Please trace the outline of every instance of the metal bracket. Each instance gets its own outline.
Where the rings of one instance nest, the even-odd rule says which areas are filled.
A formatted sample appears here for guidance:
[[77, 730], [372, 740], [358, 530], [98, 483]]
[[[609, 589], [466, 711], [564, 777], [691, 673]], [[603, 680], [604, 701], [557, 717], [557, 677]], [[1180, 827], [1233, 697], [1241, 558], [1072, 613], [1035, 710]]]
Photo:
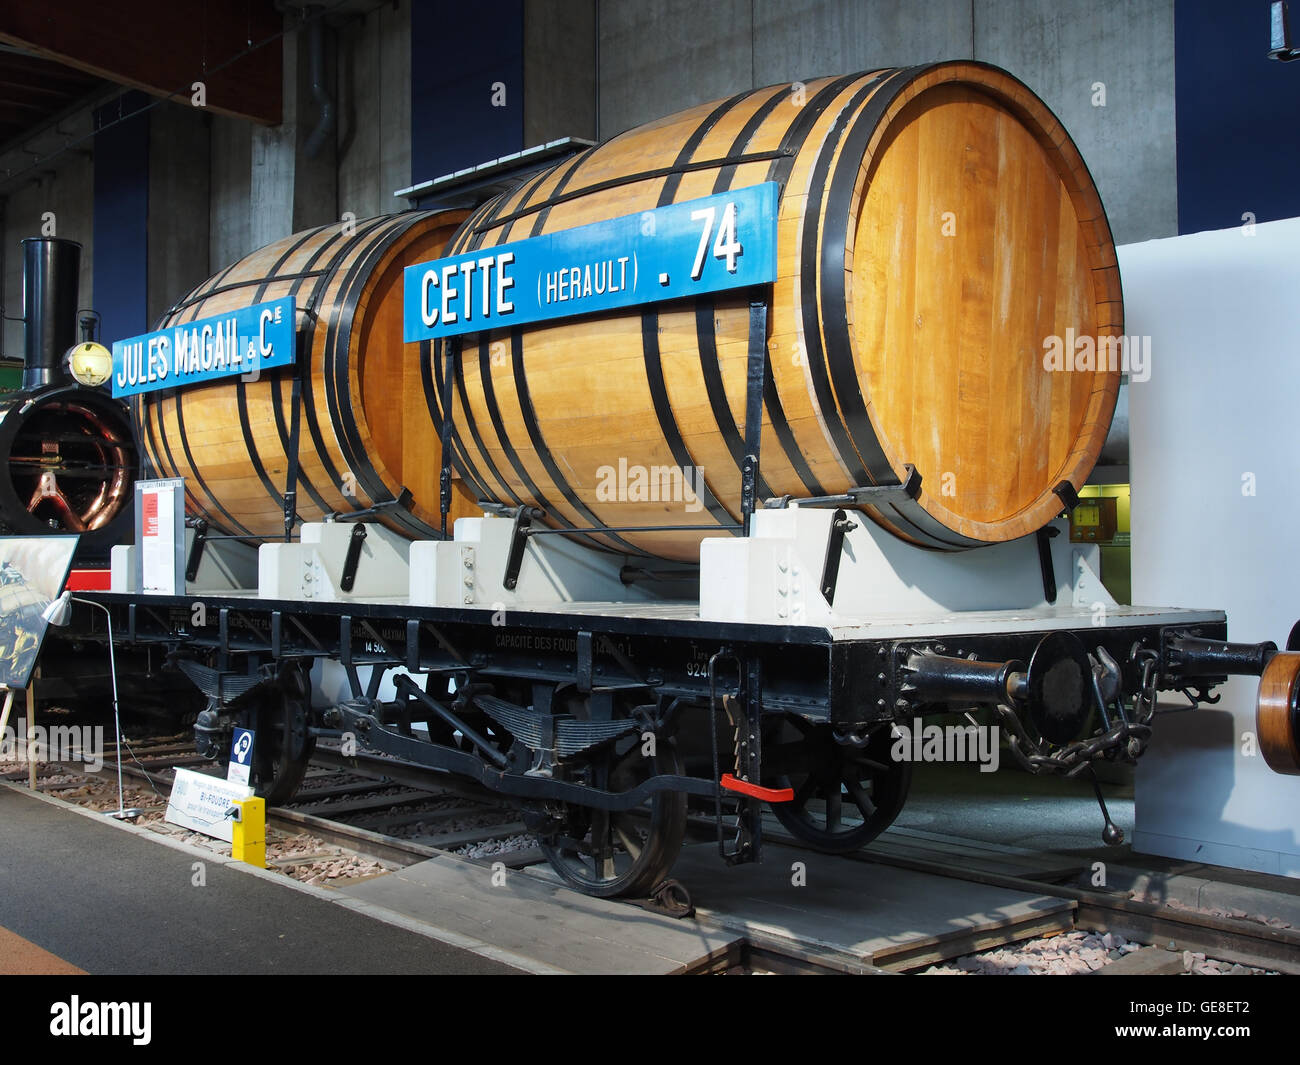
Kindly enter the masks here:
[[207, 539], [208, 523], [203, 519], [197, 519], [194, 524], [194, 535], [187, 561], [185, 575], [186, 581], [192, 582], [196, 581]]
[[756, 507], [756, 484], [758, 472], [758, 458], [752, 454], [747, 454], [742, 461], [741, 472], [742, 483], [741, 490], [741, 500], [742, 522], [748, 528], [749, 519]]
[[359, 521], [353, 528], [350, 537], [347, 552], [345, 557], [340, 585], [341, 590], [345, 592], [351, 592], [354, 586], [363, 543], [367, 536], [366, 525]]
[[750, 519], [756, 507], [760, 469], [761, 437], [763, 406], [763, 390], [766, 373], [767, 343], [767, 303], [761, 290], [756, 290], [750, 303], [744, 441], [745, 453], [741, 463], [741, 505], [742, 523], [746, 536], [750, 533]]
[[1067, 512], [1072, 512], [1079, 503], [1080, 498], [1072, 483], [1067, 480], [1062, 480], [1053, 488], [1053, 492], [1060, 498]]
[[507, 758], [490, 740], [468, 724], [449, 708], [435, 700], [416, 685], [409, 675], [402, 674], [395, 678], [395, 688], [398, 696], [408, 701], [413, 700], [436, 715], [475, 746], [492, 764], [499, 768], [506, 768]]
[[592, 689], [593, 677], [593, 652], [592, 633], [588, 631], [579, 631], [576, 635], [576, 645], [577, 661], [575, 677], [578, 691], [584, 693], [590, 693]]
[[[757, 785], [760, 781], [762, 761], [761, 746], [762, 684], [762, 664], [758, 655], [746, 658], [743, 699], [732, 703], [740, 717], [735, 722], [737, 743], [736, 756], [736, 779]], [[762, 841], [762, 817], [763, 801], [753, 797], [744, 797], [739, 800], [736, 841], [734, 848], [722, 856], [729, 866], [758, 860], [761, 853]]]
[[845, 538], [849, 531], [857, 527], [857, 523], [848, 518], [844, 510], [838, 508], [833, 516], [829, 533], [820, 586], [820, 590], [828, 605], [833, 606], [836, 590], [839, 570]]
[[1054, 526], [1046, 526], [1037, 530], [1036, 537], [1044, 594], [1047, 603], [1052, 604], [1056, 602], [1057, 594], [1057, 586], [1051, 549], [1050, 540], [1059, 534], [1059, 529]]
[[294, 525], [300, 520], [296, 510], [296, 490], [290, 490], [283, 493], [283, 504], [284, 537], [286, 542], [292, 541]]
[[448, 521], [451, 505], [452, 478], [451, 459], [453, 420], [453, 370], [460, 351], [460, 338], [452, 338], [446, 342], [443, 371], [442, 422], [440, 427], [441, 455], [442, 462], [439, 478], [439, 500], [442, 536], [446, 539]]
[[656, 886], [645, 899], [632, 899], [635, 904], [649, 911], [678, 919], [694, 916], [695, 908], [689, 892], [685, 885], [674, 879], [668, 879]]
[[325, 520], [330, 522], [341, 521], [352, 521], [372, 517], [380, 514], [384, 511], [395, 507], [408, 508], [413, 500], [413, 494], [407, 487], [402, 486], [395, 498], [376, 503], [365, 509], [344, 513], [335, 511], [326, 516]]
[[923, 478], [912, 464], [905, 464], [903, 481], [895, 485], [873, 485], [854, 488], [843, 494], [797, 499], [788, 495], [765, 500], [765, 509], [784, 509], [794, 501], [801, 507], [814, 508], [874, 506], [915, 500], [919, 497]]
[[522, 506], [515, 512], [510, 551], [509, 551], [503, 583], [505, 588], [513, 590], [517, 587], [519, 575], [527, 543], [528, 534], [535, 512], [532, 507]]

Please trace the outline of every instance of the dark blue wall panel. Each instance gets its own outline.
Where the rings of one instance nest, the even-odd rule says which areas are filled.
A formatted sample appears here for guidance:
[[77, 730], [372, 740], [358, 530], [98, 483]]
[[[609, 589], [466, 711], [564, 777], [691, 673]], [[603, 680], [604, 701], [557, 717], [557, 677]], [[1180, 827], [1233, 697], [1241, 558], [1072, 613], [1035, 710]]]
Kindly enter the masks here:
[[[454, 3], [436, 3], [432, 0], [412, 0], [411, 85], [412, 182], [417, 183], [520, 150], [523, 146], [523, 0], [460, 0]], [[492, 87], [496, 82], [505, 85], [505, 107], [492, 106]]]
[[148, 187], [149, 181], [149, 115], [140, 113], [117, 122], [120, 114], [130, 116], [148, 101], [142, 94], [132, 93], [123, 99], [121, 108], [115, 103], [97, 111], [94, 167], [93, 286], [94, 306], [103, 316], [101, 339], [108, 346], [115, 340], [148, 332], [147, 306]]
[[[1251, 211], [1258, 222], [1300, 216], [1300, 62], [1282, 63], [1268, 59], [1270, 10], [1268, 1], [1228, 2], [1221, 0], [1177, 0], [1175, 15], [1178, 208], [1180, 234], [1242, 225], [1242, 215]], [[1300, 21], [1300, 4], [1292, 0], [1292, 22]]]

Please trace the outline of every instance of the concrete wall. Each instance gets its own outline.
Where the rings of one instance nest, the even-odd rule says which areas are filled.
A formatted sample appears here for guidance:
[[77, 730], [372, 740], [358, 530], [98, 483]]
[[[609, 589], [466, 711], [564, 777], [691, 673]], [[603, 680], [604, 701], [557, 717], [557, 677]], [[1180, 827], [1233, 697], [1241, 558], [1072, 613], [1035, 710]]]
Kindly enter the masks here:
[[[605, 138], [658, 116], [746, 88], [831, 74], [944, 59], [973, 58], [1002, 66], [1024, 81], [1058, 114], [1088, 163], [1108, 211], [1117, 242], [1132, 242], [1177, 232], [1174, 102], [1174, 0], [1133, 3], [1129, 0], [955, 0], [725, 0], [707, 5], [691, 0], [600, 0], [600, 136]], [[1095, 83], [1105, 86], [1105, 106], [1094, 106]]]
[[524, 16], [524, 146], [533, 146], [566, 136], [596, 139], [596, 38], [597, 0], [555, 0], [546, 4], [533, 3], [526, 6]]
[[759, 0], [754, 5], [755, 19], [753, 38], [755, 87], [811, 77], [955, 58], [968, 58], [972, 54], [971, 3], [967, 0], [936, 0], [923, 4], [900, 2], [827, 2], [823, 0]]
[[753, 85], [753, 29], [751, 0], [720, 0], [708, 4], [692, 0], [664, 0], [652, 5], [631, 0], [601, 0], [599, 14], [600, 137], [605, 140], [628, 128], [700, 102], [726, 96]]
[[[3, 216], [0, 220], [0, 239], [3, 243], [3, 286], [0, 298], [6, 318], [22, 316], [22, 238], [42, 235], [43, 213], [54, 212], [54, 235], [82, 242], [79, 306], [86, 307], [93, 305], [92, 267], [94, 250], [93, 233], [93, 165], [88, 142], [76, 150], [68, 152], [4, 188]], [[53, 133], [34, 138], [27, 146], [44, 154], [51, 152], [68, 139], [75, 139], [90, 132], [90, 117], [88, 112], [61, 124], [67, 138]], [[23, 352], [23, 325], [19, 321], [3, 321], [3, 343], [0, 349], [5, 357], [20, 358]], [[0, 157], [0, 173], [7, 169], [17, 173], [32, 164], [32, 155], [13, 150]]]

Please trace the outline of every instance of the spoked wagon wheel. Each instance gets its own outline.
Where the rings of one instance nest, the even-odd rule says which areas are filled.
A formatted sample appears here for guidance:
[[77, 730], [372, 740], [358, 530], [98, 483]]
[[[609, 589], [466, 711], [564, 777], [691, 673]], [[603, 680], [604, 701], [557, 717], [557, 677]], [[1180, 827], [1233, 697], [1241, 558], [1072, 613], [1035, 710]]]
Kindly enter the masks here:
[[304, 778], [315, 744], [315, 737], [309, 734], [310, 696], [310, 677], [307, 669], [300, 663], [284, 668], [274, 683], [251, 697], [250, 705], [238, 716], [239, 726], [253, 730], [255, 735], [251, 780], [257, 796], [264, 798], [269, 806], [284, 803], [292, 797]]
[[874, 731], [863, 748], [837, 743], [829, 725], [816, 725], [790, 715], [771, 728], [764, 742], [764, 763], [777, 777], [776, 786], [794, 788], [794, 798], [790, 802], [773, 804], [772, 809], [779, 822], [795, 837], [826, 853], [852, 853], [873, 840], [893, 822], [905, 802], [911, 779], [911, 762], [894, 762], [890, 756], [891, 738], [888, 728]]
[[[604, 811], [565, 803], [556, 832], [539, 839], [541, 849], [562, 879], [582, 892], [599, 897], [647, 894], [667, 877], [680, 851], [686, 828], [687, 803], [684, 793], [657, 792], [644, 805], [629, 811]], [[673, 741], [659, 737], [654, 757], [643, 756], [640, 735], [632, 734], [615, 741], [591, 766], [591, 784], [604, 790], [624, 793], [656, 774], [681, 774], [680, 764]]]

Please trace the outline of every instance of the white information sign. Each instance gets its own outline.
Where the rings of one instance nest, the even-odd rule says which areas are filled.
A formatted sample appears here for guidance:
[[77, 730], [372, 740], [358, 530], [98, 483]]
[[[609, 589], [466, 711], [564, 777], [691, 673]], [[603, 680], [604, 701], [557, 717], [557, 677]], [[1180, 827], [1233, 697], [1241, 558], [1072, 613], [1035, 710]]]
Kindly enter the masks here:
[[227, 842], [232, 842], [233, 823], [226, 813], [237, 799], [248, 798], [254, 794], [253, 787], [184, 769], [177, 768], [165, 819], [169, 822]]
[[167, 479], [136, 482], [136, 529], [140, 569], [139, 586], [143, 592], [174, 596], [183, 590], [184, 508], [184, 479]]

